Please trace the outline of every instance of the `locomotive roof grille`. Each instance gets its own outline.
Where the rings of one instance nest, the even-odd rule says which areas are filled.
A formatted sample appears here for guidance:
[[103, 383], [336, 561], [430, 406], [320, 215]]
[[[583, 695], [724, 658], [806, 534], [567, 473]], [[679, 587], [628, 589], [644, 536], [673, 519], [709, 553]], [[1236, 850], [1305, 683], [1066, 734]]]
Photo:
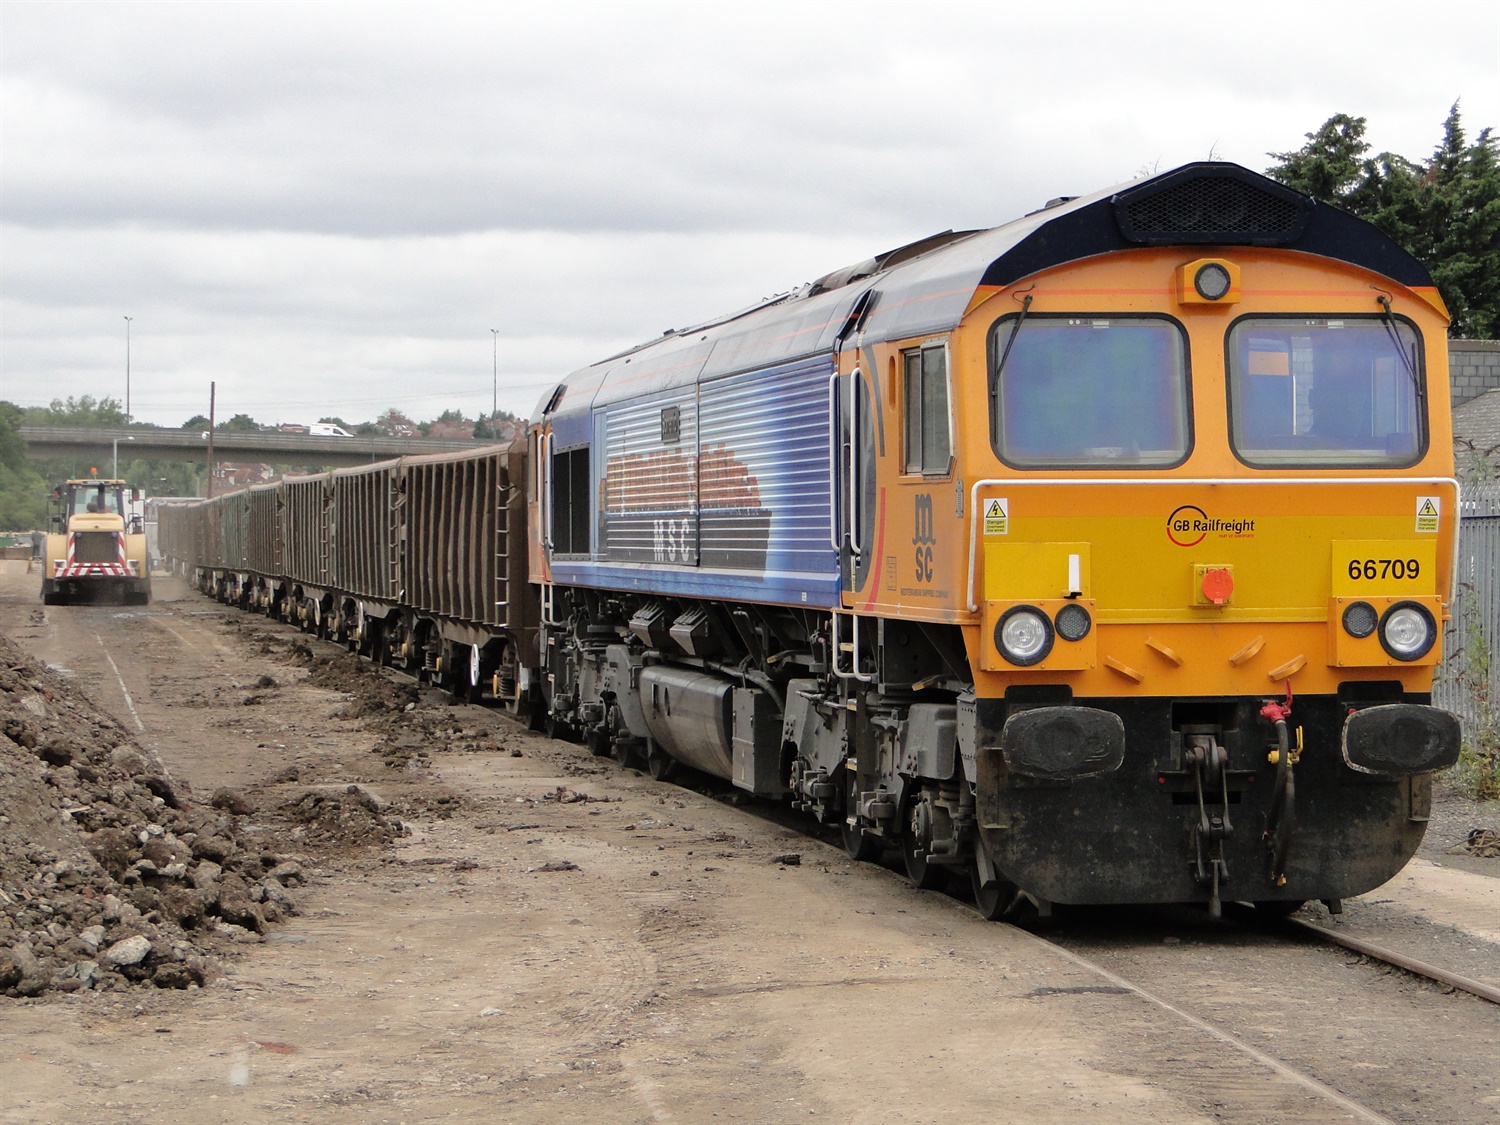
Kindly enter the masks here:
[[1115, 196], [1115, 217], [1129, 241], [1149, 245], [1164, 243], [1248, 243], [1259, 246], [1277, 246], [1300, 239], [1312, 207], [1310, 198], [1257, 175], [1256, 182], [1227, 171], [1203, 172], [1191, 167]]
[[1206, 173], [1190, 166], [1179, 174], [1152, 181], [1149, 185], [1119, 193], [1113, 201], [1121, 232], [1129, 241], [1146, 244], [1204, 243], [1274, 245], [1290, 243], [1301, 236], [1311, 210], [1311, 199], [1257, 176], [1256, 183], [1226, 170]]

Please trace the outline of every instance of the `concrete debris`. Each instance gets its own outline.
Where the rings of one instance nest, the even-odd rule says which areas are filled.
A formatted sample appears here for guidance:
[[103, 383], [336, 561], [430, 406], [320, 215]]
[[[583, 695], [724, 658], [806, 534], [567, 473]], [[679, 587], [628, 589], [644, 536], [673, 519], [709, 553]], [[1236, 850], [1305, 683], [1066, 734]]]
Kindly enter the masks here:
[[30, 998], [50, 991], [111, 990], [140, 985], [180, 989], [201, 986], [219, 975], [213, 960], [227, 942], [261, 941], [267, 927], [298, 912], [290, 889], [305, 882], [304, 866], [291, 856], [266, 851], [261, 841], [242, 833], [236, 819], [251, 807], [233, 790], [218, 790], [209, 802], [200, 803], [115, 718], [100, 710], [69, 680], [27, 657], [9, 641], [0, 637], [0, 971], [0, 995]]

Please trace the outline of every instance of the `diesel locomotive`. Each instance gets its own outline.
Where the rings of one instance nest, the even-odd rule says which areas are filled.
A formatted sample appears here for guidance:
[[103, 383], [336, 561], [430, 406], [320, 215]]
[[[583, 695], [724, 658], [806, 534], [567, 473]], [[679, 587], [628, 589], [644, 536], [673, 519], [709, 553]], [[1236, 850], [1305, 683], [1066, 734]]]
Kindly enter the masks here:
[[1431, 772], [1456, 760], [1458, 719], [1430, 705], [1452, 575], [1458, 505], [1449, 420], [1444, 306], [1425, 268], [1370, 225], [1238, 166], [1208, 161], [1047, 207], [997, 229], [943, 233], [843, 269], [745, 311], [667, 335], [569, 375], [542, 399], [523, 445], [467, 456], [407, 460], [294, 480], [176, 511], [162, 542], [219, 595], [276, 610], [473, 696], [487, 696], [661, 777], [688, 765], [837, 825], [852, 857], [898, 848], [914, 885], [967, 876], [981, 914], [998, 918], [1023, 904], [1254, 901], [1272, 911], [1364, 892], [1392, 877], [1417, 849], [1429, 811]]

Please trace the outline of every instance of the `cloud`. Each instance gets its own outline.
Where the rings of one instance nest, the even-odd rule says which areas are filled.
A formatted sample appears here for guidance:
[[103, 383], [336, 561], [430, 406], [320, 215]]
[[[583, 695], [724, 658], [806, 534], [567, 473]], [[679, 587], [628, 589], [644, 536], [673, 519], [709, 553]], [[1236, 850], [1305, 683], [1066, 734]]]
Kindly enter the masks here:
[[140, 376], [131, 403], [139, 416], [174, 422], [200, 409], [209, 379], [263, 421], [329, 413], [362, 418], [398, 400], [417, 411], [489, 406], [492, 326], [505, 333], [499, 371], [516, 388], [503, 403], [522, 413], [562, 373], [670, 327], [706, 318], [935, 230], [996, 225], [1061, 194], [1078, 194], [1213, 153], [1258, 169], [1338, 110], [1369, 116], [1371, 143], [1419, 158], [1435, 145], [1446, 108], [1461, 94], [1470, 127], [1500, 123], [1493, 78], [1496, 13], [1487, 7], [1433, 4], [1398, 30], [1362, 4], [1261, 4], [1254, 11], [1165, 2], [1043, 9], [991, 3], [764, 4], [8, 4], [0, 9], [0, 120], [7, 156], [0, 168], [0, 396], [33, 402], [122, 384], [123, 315], [134, 315]]

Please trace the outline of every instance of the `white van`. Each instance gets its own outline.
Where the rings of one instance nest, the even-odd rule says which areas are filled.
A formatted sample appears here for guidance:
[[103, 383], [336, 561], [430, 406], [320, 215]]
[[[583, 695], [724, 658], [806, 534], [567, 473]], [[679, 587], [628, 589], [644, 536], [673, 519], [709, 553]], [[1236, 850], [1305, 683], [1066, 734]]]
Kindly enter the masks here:
[[308, 432], [310, 436], [339, 437], [353, 437], [353, 435], [339, 425], [326, 423], [314, 423], [309, 425]]

